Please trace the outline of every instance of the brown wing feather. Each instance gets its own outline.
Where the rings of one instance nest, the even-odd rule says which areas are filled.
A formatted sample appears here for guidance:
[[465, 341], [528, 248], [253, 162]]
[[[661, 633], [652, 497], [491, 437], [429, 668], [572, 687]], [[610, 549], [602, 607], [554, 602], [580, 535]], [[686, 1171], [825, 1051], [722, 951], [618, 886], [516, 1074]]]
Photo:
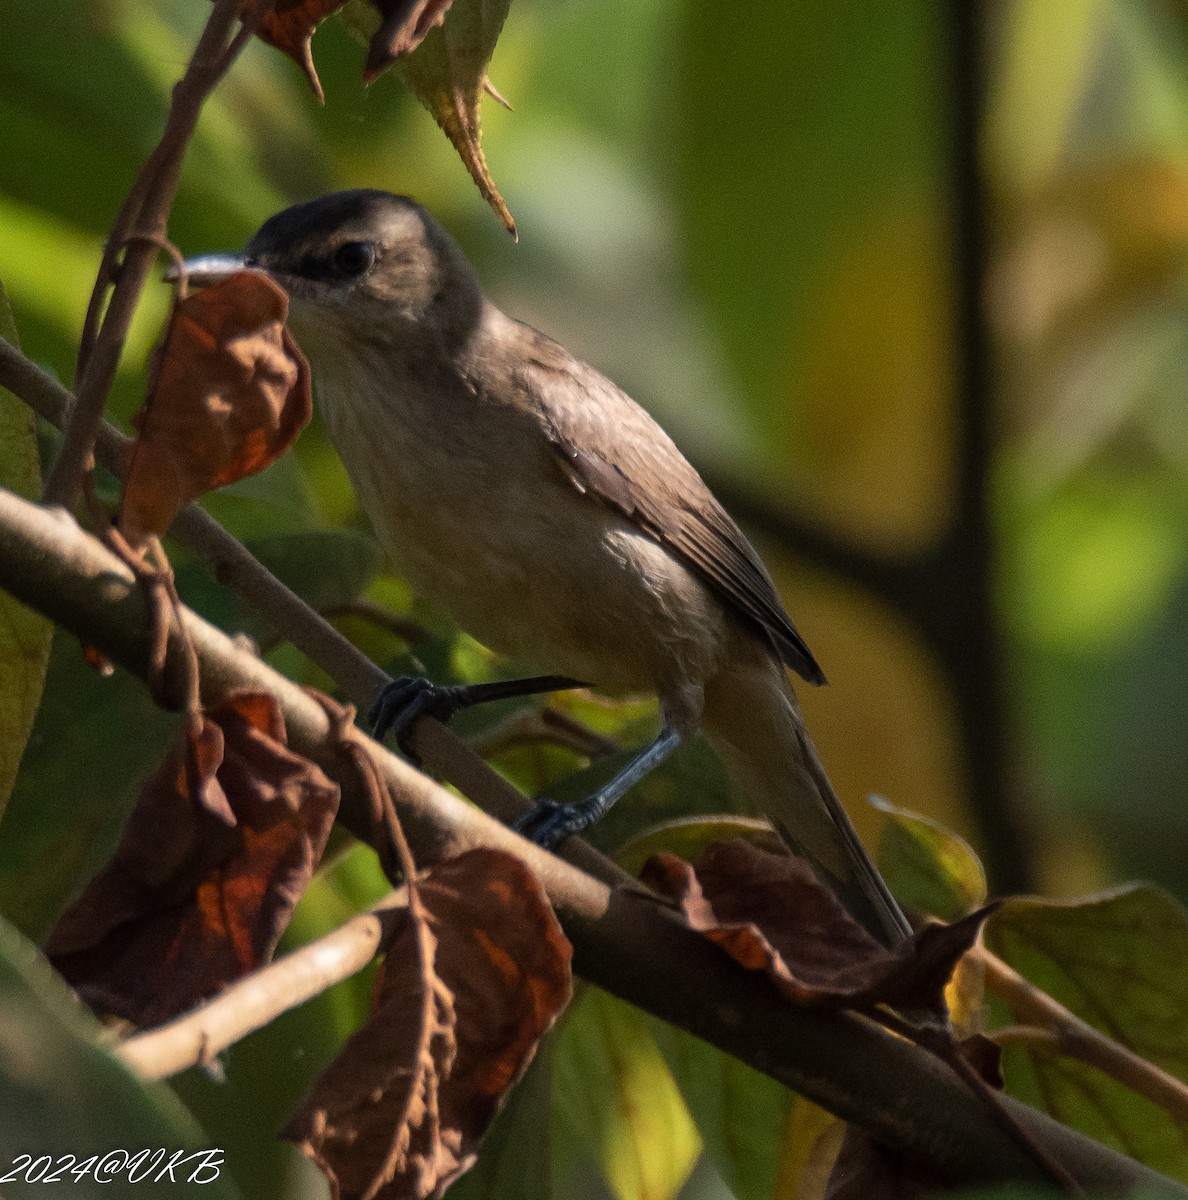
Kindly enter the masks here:
[[520, 372], [522, 385], [537, 405], [563, 471], [577, 488], [611, 507], [678, 556], [724, 599], [766, 632], [782, 660], [806, 680], [824, 684], [825, 675], [789, 617], [757, 553], [676, 446], [644, 410], [600, 374], [542, 335], [537, 335], [528, 365]]

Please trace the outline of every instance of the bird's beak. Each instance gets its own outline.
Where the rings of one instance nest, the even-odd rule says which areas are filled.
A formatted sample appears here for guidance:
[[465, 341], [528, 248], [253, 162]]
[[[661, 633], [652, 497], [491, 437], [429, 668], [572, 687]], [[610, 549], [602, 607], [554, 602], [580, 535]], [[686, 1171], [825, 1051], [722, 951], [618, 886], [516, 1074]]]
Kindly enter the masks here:
[[[248, 267], [244, 257], [238, 254], [213, 254], [185, 260], [184, 269], [188, 283], [194, 287], [201, 287], [220, 282], [232, 274]], [[166, 272], [163, 279], [167, 282], [175, 282], [180, 278], [181, 272], [177, 265], [173, 265]]]

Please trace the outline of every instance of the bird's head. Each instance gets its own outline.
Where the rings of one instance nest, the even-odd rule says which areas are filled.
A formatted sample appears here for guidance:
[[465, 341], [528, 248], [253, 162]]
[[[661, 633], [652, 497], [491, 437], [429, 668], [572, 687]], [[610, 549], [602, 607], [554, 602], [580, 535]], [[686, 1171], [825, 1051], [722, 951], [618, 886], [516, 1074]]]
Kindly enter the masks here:
[[465, 337], [477, 322], [483, 301], [476, 275], [458, 245], [434, 218], [409, 198], [377, 190], [353, 190], [328, 194], [282, 211], [265, 222], [240, 255], [214, 256], [186, 263], [191, 280], [199, 286], [243, 267], [261, 270], [273, 278], [290, 296], [290, 325], [303, 347], [315, 357], [321, 345], [347, 349], [354, 343], [414, 343], [426, 337], [444, 348]]

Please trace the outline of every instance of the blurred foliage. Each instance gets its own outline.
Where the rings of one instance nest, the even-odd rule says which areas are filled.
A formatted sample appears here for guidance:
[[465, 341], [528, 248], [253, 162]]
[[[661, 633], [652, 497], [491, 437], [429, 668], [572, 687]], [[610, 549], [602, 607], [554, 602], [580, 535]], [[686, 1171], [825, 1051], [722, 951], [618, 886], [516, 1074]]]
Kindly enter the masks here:
[[[490, 72], [516, 112], [483, 103], [486, 156], [521, 230], [518, 246], [498, 226], [433, 122], [393, 77], [361, 87], [362, 50], [332, 21], [314, 39], [327, 105], [319, 109], [294, 64], [253, 46], [206, 110], [187, 163], [169, 234], [187, 254], [239, 246], [272, 211], [331, 187], [380, 186], [417, 195], [457, 233], [499, 303], [590, 359], [651, 409], [706, 472], [880, 560], [927, 555], [952, 525], [958, 405], [949, 139], [953, 121], [946, 6], [907, 0], [722, 7], [716, 0], [515, 0]], [[1188, 324], [1188, 85], [1185, 5], [1168, 0], [993, 0], [986, 7], [988, 100], [981, 151], [993, 218], [986, 310], [996, 345], [994, 516], [1014, 739], [1011, 781], [1045, 890], [1070, 895], [1140, 873], [1187, 897], [1188, 685]], [[206, 6], [198, 0], [6, 0], [0, 15], [0, 265], [26, 349], [66, 380], [104, 234], [154, 137]], [[628, 1198], [784, 1195], [812, 1157], [816, 1125], [778, 1091], [589, 992], [555, 1036], [492, 1134], [496, 1152], [458, 1192], [547, 1194]], [[834, 683], [804, 698], [807, 717], [841, 793], [852, 802], [871, 792], [953, 827], [976, 846], [984, 817], [968, 807], [968, 762], [946, 668], [903, 611], [803, 557], [802, 547], [768, 538], [762, 545], [793, 613]], [[0, 913], [35, 937], [100, 863], [173, 726], [128, 679], [90, 673], [72, 639], [59, 634], [17, 787], [0, 831]], [[326, 607], [365, 597], [426, 628], [414, 645], [357, 614], [335, 618], [380, 663], [449, 680], [509, 672], [386, 574], [336, 458], [316, 422], [290, 459], [210, 500], [209, 508], [310, 600]], [[366, 1001], [365, 977], [284, 1018], [227, 1055], [225, 1085], [197, 1072], [177, 1088], [233, 1160], [254, 1198], [318, 1195], [320, 1183], [272, 1136], [285, 1112], [350, 1029]], [[676, 817], [724, 809], [724, 781], [703, 747], [691, 746], [620, 808], [600, 835], [610, 850]], [[289, 937], [300, 941], [336, 924], [381, 886], [358, 850], [324, 876], [302, 905]], [[182, 594], [211, 618], [263, 641], [274, 664], [302, 681], [326, 680], [180, 555]], [[573, 792], [610, 766], [554, 746], [505, 749], [498, 763], [530, 791]], [[111, 407], [123, 423], [137, 407], [167, 292], [151, 287], [138, 318]], [[626, 749], [650, 735], [653, 709], [577, 695], [559, 705]], [[984, 885], [944, 874], [898, 883], [922, 907], [961, 903]], [[644, 1169], [630, 1112], [645, 1092], [671, 1153]], [[927, 822], [898, 826], [905, 874], [942, 851]], [[608, 1029], [623, 1042], [623, 1074], [605, 1078]], [[697, 832], [669, 825], [652, 839], [694, 845]], [[507, 716], [506, 708], [459, 725], [478, 734]], [[887, 818], [854, 805], [864, 835]]]
[[[39, 703], [53, 635], [52, 624], [5, 593], [0, 593], [0, 817], [6, 808]], [[27, 498], [34, 499], [40, 494], [40, 472], [35, 423], [26, 403], [0, 387], [0, 486]], [[0, 282], [0, 337], [15, 345], [20, 343], [5, 289]]]
[[[165, 1085], [142, 1083], [102, 1047], [102, 1027], [80, 1010], [75, 997], [38, 954], [7, 922], [0, 921], [0, 1113], [3, 1119], [0, 1158], [4, 1174], [19, 1177], [4, 1184], [7, 1195], [28, 1195], [48, 1171], [77, 1196], [89, 1198], [138, 1194], [138, 1189], [119, 1176], [120, 1150], [131, 1156], [163, 1149], [165, 1161], [176, 1151], [194, 1153], [212, 1146], [206, 1136]], [[224, 1158], [216, 1175], [203, 1174], [204, 1194], [224, 1200], [233, 1200], [241, 1194], [228, 1177], [229, 1162]], [[97, 1165], [111, 1154], [109, 1178], [96, 1179]], [[143, 1194], [157, 1194], [152, 1182], [141, 1181]], [[176, 1178], [183, 1182], [189, 1172], [181, 1167]], [[17, 1155], [29, 1155], [27, 1163], [14, 1161]], [[27, 1186], [19, 1167], [31, 1173]], [[41, 1161], [51, 1155], [52, 1164]]]

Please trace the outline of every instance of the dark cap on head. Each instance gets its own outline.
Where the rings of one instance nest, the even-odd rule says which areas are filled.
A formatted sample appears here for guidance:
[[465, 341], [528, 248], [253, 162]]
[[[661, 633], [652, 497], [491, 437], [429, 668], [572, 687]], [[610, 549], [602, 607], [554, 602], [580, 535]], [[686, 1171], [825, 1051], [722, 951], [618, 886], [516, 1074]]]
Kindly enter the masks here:
[[244, 253], [248, 262], [286, 275], [327, 280], [342, 277], [342, 271], [335, 266], [335, 252], [348, 242], [365, 242], [383, 245], [412, 237], [436, 241], [428, 226], [437, 224], [410, 198], [374, 189], [360, 189], [331, 193], [291, 207], [269, 218], [250, 240]]
[[244, 254], [245, 264], [268, 272], [287, 290], [292, 304], [290, 321], [301, 337], [312, 338], [329, 333], [341, 340], [393, 335], [403, 322], [403, 337], [412, 336], [410, 326], [453, 341], [470, 333], [481, 306], [481, 292], [472, 267], [446, 230], [416, 202], [407, 197], [371, 188], [332, 193], [291, 207], [270, 218], [249, 241]]

